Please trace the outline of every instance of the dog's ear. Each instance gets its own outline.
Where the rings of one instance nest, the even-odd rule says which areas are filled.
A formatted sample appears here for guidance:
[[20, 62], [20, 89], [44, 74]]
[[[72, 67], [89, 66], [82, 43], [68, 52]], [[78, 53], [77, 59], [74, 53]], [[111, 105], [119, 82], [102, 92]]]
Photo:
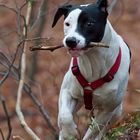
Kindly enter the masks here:
[[72, 7], [72, 5], [67, 5], [63, 6], [59, 8], [58, 9], [54, 17], [53, 24], [52, 23], [52, 28], [56, 25], [57, 21], [61, 18], [60, 17], [64, 15], [64, 19], [65, 19], [69, 12]]
[[106, 0], [98, 0], [96, 4], [97, 4], [97, 5], [100, 9], [102, 11], [108, 13], [107, 9], [108, 7], [108, 1]]

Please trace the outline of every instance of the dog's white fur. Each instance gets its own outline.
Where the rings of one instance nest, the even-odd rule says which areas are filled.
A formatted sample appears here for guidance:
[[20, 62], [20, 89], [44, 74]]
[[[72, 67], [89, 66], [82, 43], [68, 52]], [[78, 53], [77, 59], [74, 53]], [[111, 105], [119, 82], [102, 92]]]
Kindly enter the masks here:
[[[111, 82], [105, 84], [93, 92], [93, 105], [98, 111], [95, 117], [95, 121], [99, 124], [101, 131], [99, 132], [98, 128], [88, 129], [84, 137], [85, 138], [80, 138], [77, 130], [77, 126], [74, 121], [74, 115], [83, 104], [83, 89], [77, 80], [71, 72], [72, 60], [69, 69], [64, 78], [61, 89], [60, 93], [59, 102], [59, 106], [58, 123], [60, 130], [59, 140], [68, 140], [71, 136], [76, 137], [79, 139], [88, 140], [100, 140], [102, 136], [106, 130], [108, 123], [114, 122], [117, 117], [121, 115], [122, 111], [122, 102], [127, 86], [129, 72], [128, 74], [129, 65], [130, 61], [129, 50], [123, 40], [114, 30], [111, 25], [109, 21], [107, 21], [103, 38], [101, 42], [111, 47], [107, 48], [93, 48], [89, 50], [83, 54], [79, 56], [78, 60], [78, 64], [81, 72], [88, 81], [91, 82], [105, 75], [109, 70], [115, 61], [119, 51], [120, 46], [122, 51], [122, 56], [121, 63], [119, 69], [114, 78]], [[84, 38], [79, 34], [75, 32], [78, 17], [81, 11], [80, 9], [76, 9], [70, 13], [64, 22], [64, 31], [65, 37], [63, 42], [66, 47], [65, 38], [73, 36], [77, 38], [81, 41], [80, 45], [77, 47], [84, 47], [85, 43]], [[65, 24], [67, 21], [71, 24], [67, 28]]]
[[[66, 44], [66, 38], [69, 37], [75, 37], [78, 41], [79, 39], [78, 45], [77, 43], [77, 48], [81, 48], [85, 47], [85, 42], [86, 44], [85, 39], [85, 38], [77, 32], [75, 32], [77, 26], [79, 14], [81, 13], [81, 10], [80, 9], [76, 9], [72, 11], [65, 20], [64, 23], [64, 33], [65, 37], [63, 41], [64, 46], [68, 46]], [[66, 23], [69, 23], [69, 26], [66, 26]]]

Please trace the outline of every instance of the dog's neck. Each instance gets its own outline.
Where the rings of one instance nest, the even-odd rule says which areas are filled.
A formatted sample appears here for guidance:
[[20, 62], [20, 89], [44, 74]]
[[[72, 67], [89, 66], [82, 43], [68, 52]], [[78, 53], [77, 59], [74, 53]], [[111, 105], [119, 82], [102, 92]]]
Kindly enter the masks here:
[[88, 51], [79, 57], [79, 66], [81, 70], [81, 71], [89, 81], [90, 82], [99, 78], [105, 75], [113, 64], [117, 56], [119, 51], [119, 47], [120, 41], [121, 40], [117, 39], [121, 37], [115, 37], [118, 36], [118, 35], [112, 27], [109, 21], [107, 21], [107, 24], [106, 24], [104, 36], [101, 42], [110, 47], [108, 48], [94, 48]]
[[118, 37], [118, 35], [114, 29], [113, 28], [109, 21], [107, 19], [107, 23], [105, 29], [104, 35], [102, 40], [100, 41], [106, 45], [110, 46], [111, 47], [112, 47], [117, 44], [114, 44], [117, 42], [116, 37], [117, 35]]

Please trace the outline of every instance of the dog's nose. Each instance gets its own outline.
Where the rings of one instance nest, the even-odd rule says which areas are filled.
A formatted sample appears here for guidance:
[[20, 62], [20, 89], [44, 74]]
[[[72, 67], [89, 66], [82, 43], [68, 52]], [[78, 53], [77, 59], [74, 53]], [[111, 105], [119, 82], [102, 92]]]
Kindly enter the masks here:
[[70, 48], [75, 48], [77, 45], [77, 41], [75, 37], [68, 37], [66, 40], [66, 45]]

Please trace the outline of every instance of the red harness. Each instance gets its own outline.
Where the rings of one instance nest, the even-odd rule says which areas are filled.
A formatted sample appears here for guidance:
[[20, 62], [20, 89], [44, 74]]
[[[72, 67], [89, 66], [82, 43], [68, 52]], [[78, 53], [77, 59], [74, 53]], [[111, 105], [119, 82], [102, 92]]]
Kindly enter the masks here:
[[120, 47], [118, 55], [114, 64], [106, 75], [97, 80], [92, 82], [88, 82], [81, 73], [79, 68], [78, 65], [77, 57], [74, 57], [73, 60], [73, 65], [71, 69], [73, 74], [77, 79], [82, 87], [83, 87], [84, 93], [84, 100], [85, 108], [89, 110], [91, 110], [93, 108], [92, 105], [92, 92], [104, 84], [104, 83], [112, 81], [115, 75], [119, 68], [121, 61], [121, 56], [122, 56], [121, 52], [121, 48]]

